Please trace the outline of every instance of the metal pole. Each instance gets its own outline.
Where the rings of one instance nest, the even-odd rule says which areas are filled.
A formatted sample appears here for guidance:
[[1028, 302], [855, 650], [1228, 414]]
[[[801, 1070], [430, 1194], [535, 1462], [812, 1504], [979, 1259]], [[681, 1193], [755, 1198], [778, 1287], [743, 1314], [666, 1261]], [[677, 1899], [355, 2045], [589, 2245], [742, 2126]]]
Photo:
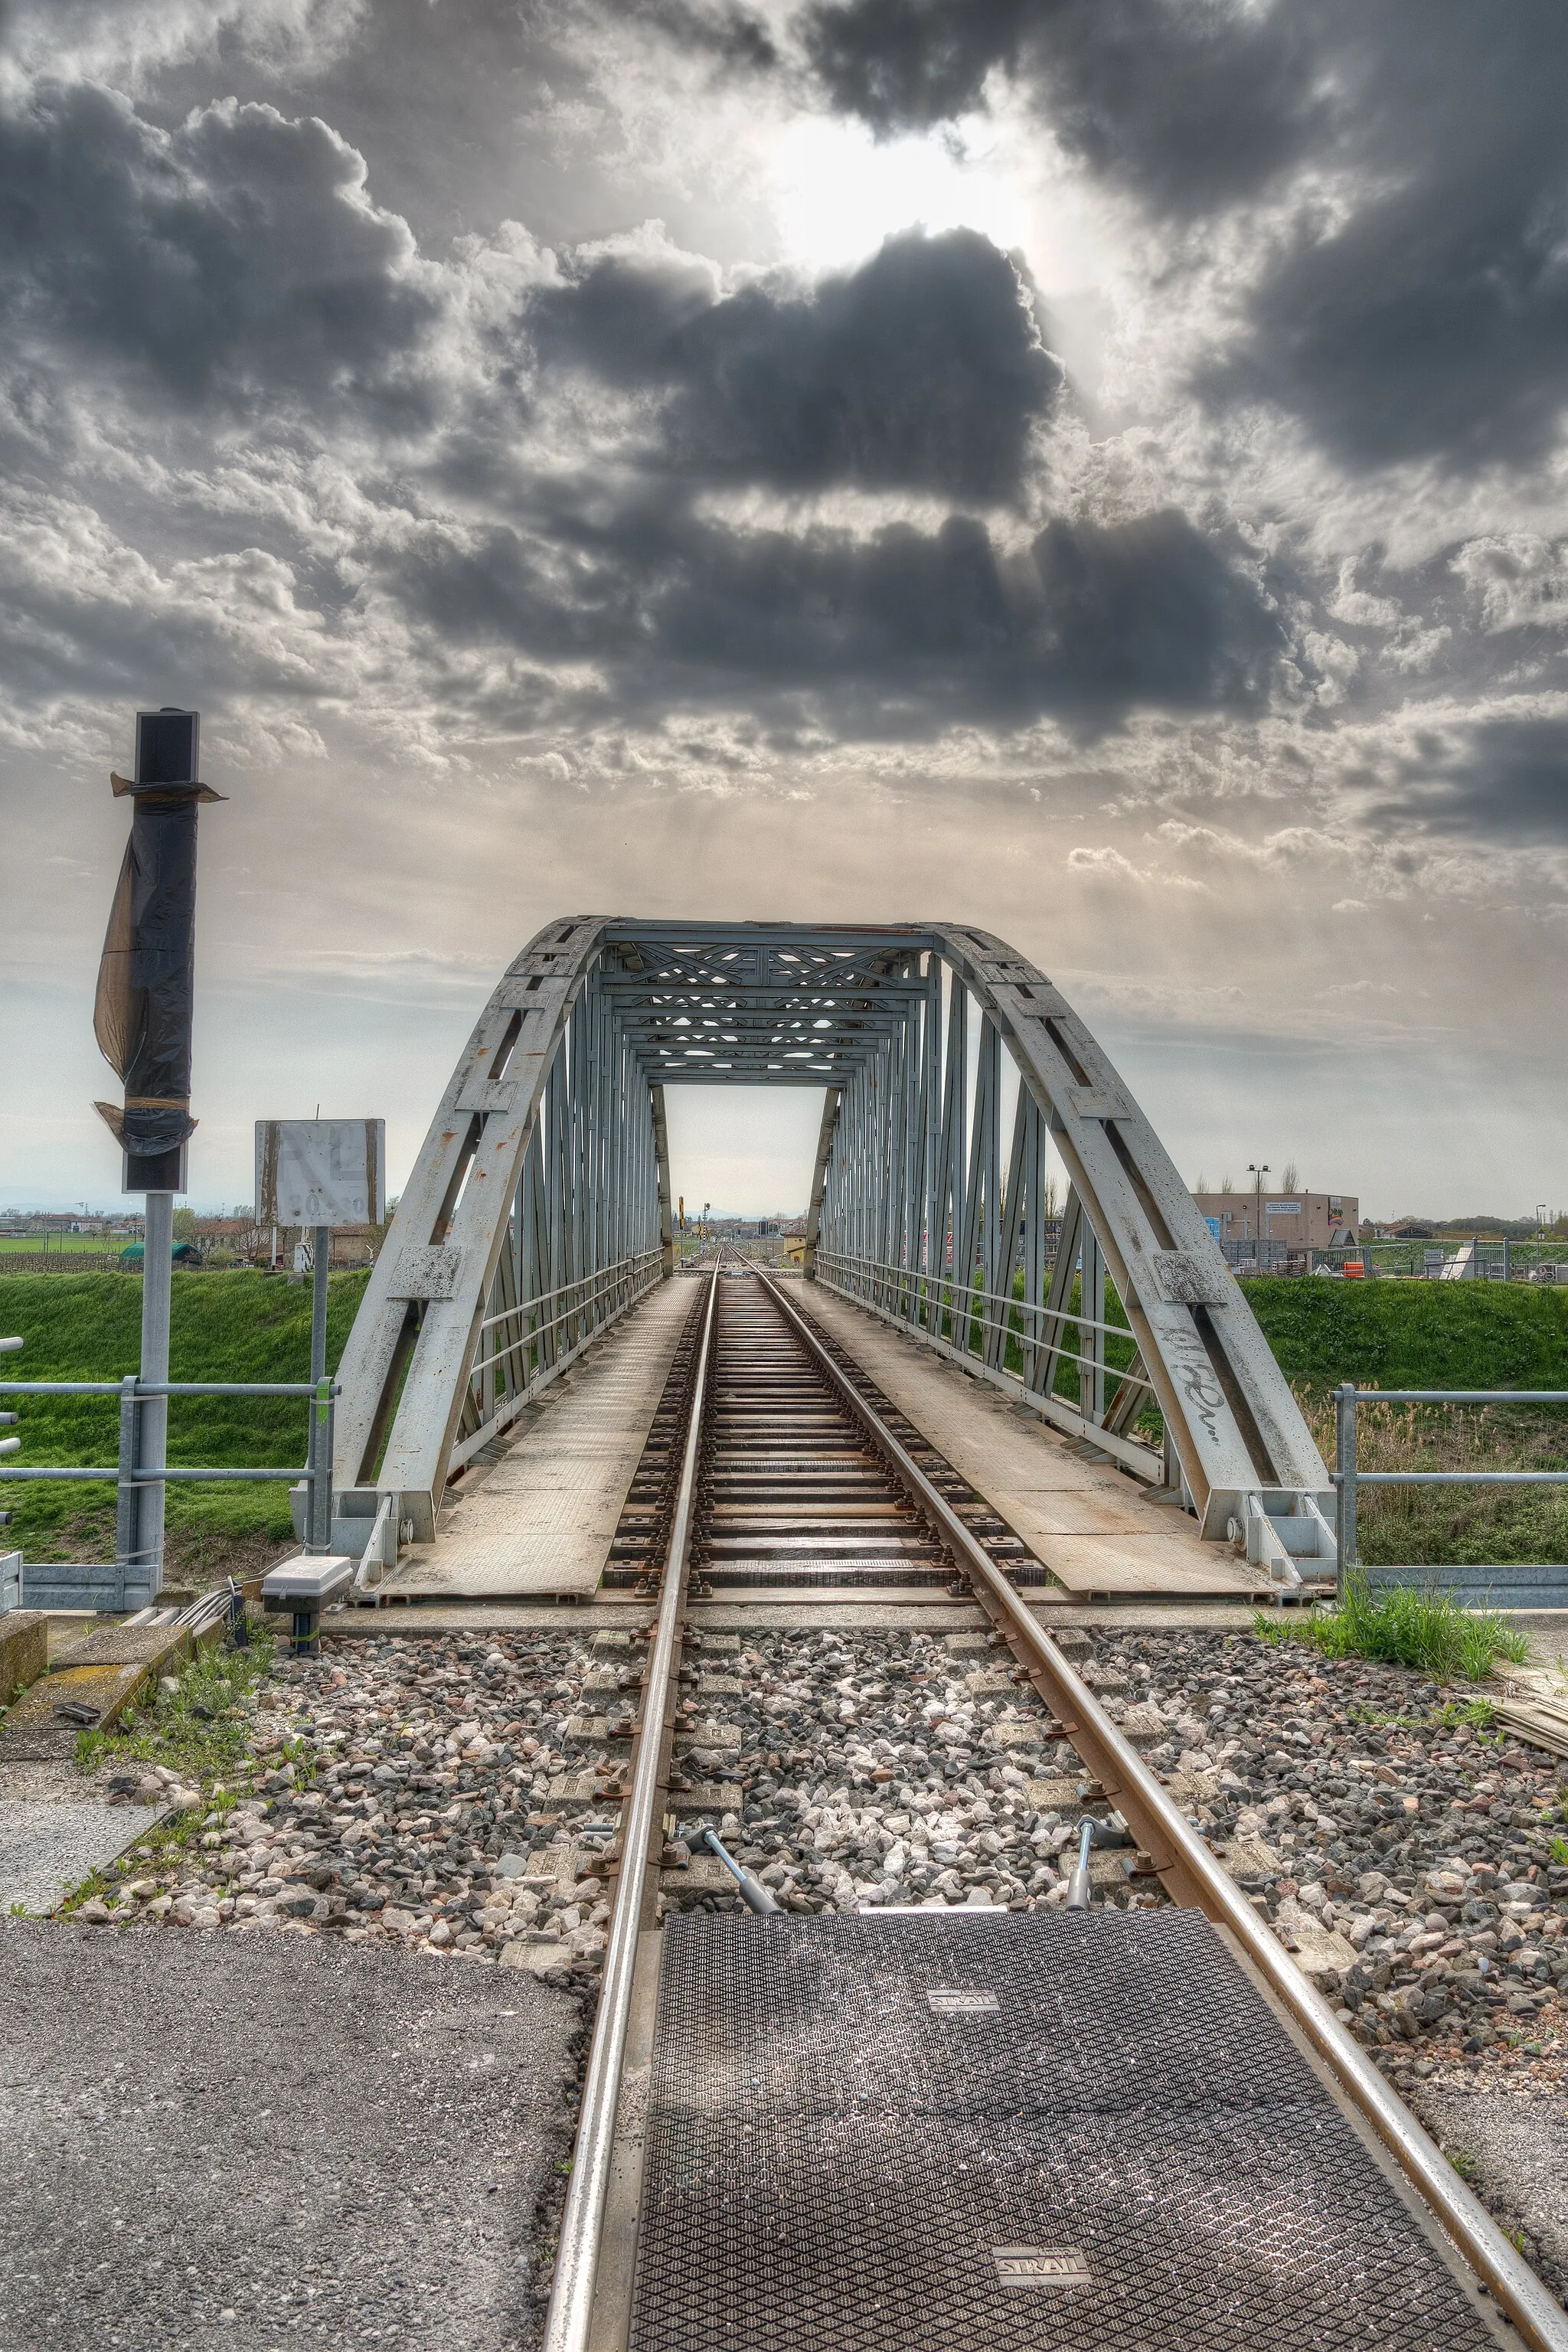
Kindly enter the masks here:
[[330, 1260], [331, 1227], [318, 1225], [312, 1229], [312, 1255], [313, 1276], [310, 1368], [311, 1387], [317, 1387], [324, 1376], [326, 1366], [328, 1287]]
[[139, 1458], [139, 1406], [137, 1399], [137, 1375], [126, 1375], [121, 1385], [117, 1487], [116, 1576], [119, 1588], [119, 1605], [122, 1610], [129, 1606], [128, 1587], [133, 1581], [139, 1582], [144, 1569], [138, 1554], [138, 1489], [133, 1476]]
[[[322, 1554], [330, 1550], [330, 1465], [324, 1470], [319, 1460], [322, 1419], [316, 1402], [310, 1406], [307, 1460], [309, 1481], [306, 1550], [312, 1554]], [[331, 1228], [319, 1225], [312, 1229], [312, 1306], [310, 1348], [310, 1383], [319, 1396], [325, 1371]], [[327, 1492], [326, 1526], [323, 1530], [321, 1507], [323, 1486]]]
[[1336, 1471], [1338, 1581], [1342, 1593], [1344, 1571], [1357, 1564], [1357, 1392], [1353, 1383], [1343, 1384], [1336, 1391]]
[[[142, 1383], [167, 1383], [169, 1377], [174, 1192], [160, 1190], [145, 1194], [145, 1209], [140, 1377]], [[147, 1576], [150, 1598], [155, 1598], [163, 1584], [165, 1486], [156, 1476], [142, 1486], [136, 1514], [136, 1555]], [[141, 1467], [162, 1470], [167, 1460], [167, 1398], [148, 1396], [138, 1407]]]
[[310, 1407], [311, 1423], [309, 1461], [309, 1539], [306, 1549], [313, 1556], [326, 1555], [331, 1549], [332, 1503], [334, 1413], [331, 1382], [324, 1377], [317, 1384], [316, 1394]]

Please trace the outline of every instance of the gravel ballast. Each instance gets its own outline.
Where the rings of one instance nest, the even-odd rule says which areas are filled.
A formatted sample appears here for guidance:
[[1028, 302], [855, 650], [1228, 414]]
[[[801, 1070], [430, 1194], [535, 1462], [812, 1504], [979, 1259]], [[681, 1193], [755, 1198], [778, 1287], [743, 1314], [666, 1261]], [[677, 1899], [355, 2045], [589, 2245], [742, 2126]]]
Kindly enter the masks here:
[[[1466, 1718], [1471, 1693], [1441, 1690], [1415, 1675], [1236, 1633], [1067, 1634], [1070, 1658], [1363, 2046], [1415, 2105], [1455, 2084], [1558, 2090], [1568, 1941], [1563, 1770], [1551, 1758]], [[277, 1671], [264, 1686], [251, 1785], [215, 1805], [178, 1869], [153, 1871], [133, 1853], [92, 1916], [276, 1940], [279, 1934], [412, 1949], [588, 1989], [601, 1965], [610, 1891], [592, 1855], [610, 1826], [641, 1657], [638, 1636], [552, 1633], [364, 1639]], [[1048, 1906], [1063, 1901], [1079, 1819], [1087, 1809], [1105, 1823], [1094, 1869], [1102, 1900], [1163, 1900], [1066, 1742], [1052, 1741], [1043, 1704], [993, 1637], [842, 1629], [710, 1634], [688, 1645], [674, 1808], [733, 1798], [705, 1815], [787, 1908], [801, 1912], [923, 1903]], [[710, 1863], [676, 1840], [667, 1900], [730, 1908]]]

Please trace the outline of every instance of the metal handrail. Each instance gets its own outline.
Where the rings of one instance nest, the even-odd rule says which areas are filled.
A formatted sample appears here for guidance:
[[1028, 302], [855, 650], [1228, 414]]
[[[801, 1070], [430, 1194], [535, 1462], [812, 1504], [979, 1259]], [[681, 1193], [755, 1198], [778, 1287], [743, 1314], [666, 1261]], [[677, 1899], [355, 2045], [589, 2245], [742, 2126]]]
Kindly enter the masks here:
[[302, 1478], [309, 1484], [312, 1475], [309, 1464], [302, 1466], [184, 1467], [164, 1465], [124, 1466], [119, 1465], [80, 1467], [27, 1466], [0, 1470], [0, 1478], [28, 1482], [91, 1482], [124, 1485], [184, 1482], [296, 1482]]
[[[978, 1318], [983, 1328], [1018, 1338], [1022, 1345], [1048, 1350], [1053, 1355], [1103, 1374], [1108, 1381], [1122, 1381], [1154, 1392], [1154, 1381], [1143, 1375], [1109, 1364], [1066, 1346], [1058, 1339], [1010, 1332], [995, 1317], [981, 1313]], [[937, 1304], [957, 1318], [965, 1295], [954, 1278], [912, 1269], [882, 1266], [880, 1263], [819, 1247], [818, 1263], [851, 1270], [866, 1267], [893, 1276], [907, 1285], [933, 1285], [956, 1295]], [[1021, 1299], [1006, 1300], [984, 1291], [972, 1291], [967, 1297], [1009, 1308], [1018, 1308], [1057, 1323], [1078, 1325], [1130, 1340], [1136, 1350], [1137, 1338], [1126, 1326], [1116, 1326], [1079, 1313]], [[903, 1315], [898, 1318], [916, 1330], [927, 1328]]]
[[1336, 1461], [1329, 1477], [1336, 1492], [1336, 1538], [1340, 1572], [1359, 1565], [1358, 1500], [1360, 1487], [1458, 1486], [1568, 1486], [1568, 1471], [1363, 1471], [1357, 1465], [1357, 1409], [1362, 1402], [1448, 1404], [1518, 1404], [1568, 1405], [1568, 1391], [1479, 1390], [1363, 1390], [1347, 1381], [1334, 1391], [1336, 1415]]
[[661, 1585], [659, 1606], [643, 1683], [640, 1741], [622, 1842], [620, 1879], [605, 1950], [602, 1986], [588, 2059], [544, 2339], [544, 2352], [584, 2352], [588, 2340], [629, 2017], [642, 1906], [644, 1866], [658, 1809], [663, 1725], [668, 1707], [685, 1594], [717, 1282], [710, 1275], [693, 1382], [688, 1431]]
[[[129, 1572], [138, 1567], [158, 1578], [162, 1558], [162, 1546], [150, 1552], [135, 1549], [127, 1539], [126, 1497], [133, 1491], [171, 1484], [294, 1483], [303, 1480], [307, 1489], [307, 1549], [318, 1555], [330, 1549], [334, 1404], [342, 1389], [331, 1378], [305, 1383], [144, 1382], [135, 1374], [118, 1381], [34, 1381], [0, 1383], [0, 1394], [115, 1396], [120, 1403], [120, 1453], [115, 1465], [44, 1466], [0, 1465], [0, 1481], [21, 1483], [89, 1483], [114, 1485], [118, 1497], [116, 1559], [104, 1565], [105, 1583], [117, 1580], [122, 1591]], [[142, 1432], [139, 1407], [151, 1398], [285, 1396], [309, 1402], [310, 1442], [305, 1465], [192, 1466], [140, 1463], [136, 1453]], [[48, 1563], [33, 1563], [32, 1573], [45, 1573]]]
[[1359, 1402], [1381, 1402], [1452, 1403], [1476, 1402], [1531, 1403], [1568, 1405], [1568, 1391], [1479, 1390], [1389, 1390], [1362, 1389], [1345, 1384]]
[[1230, 1933], [1276, 1999], [1305, 2035], [1534, 2352], [1568, 2352], [1568, 2316], [1327, 2006], [1032, 1614], [996, 1563], [822, 1344], [798, 1311], [765, 1276], [757, 1277], [969, 1572], [978, 1596], [1029, 1668], [1049, 1707], [1178, 1900], [1193, 1906]]
[[[607, 1267], [594, 1269], [550, 1290], [483, 1319], [478, 1328], [480, 1334], [502, 1323], [536, 1311], [541, 1306], [589, 1284], [602, 1284], [626, 1268], [633, 1268], [661, 1257], [658, 1245], [612, 1262]], [[581, 1309], [582, 1301], [545, 1319], [544, 1328], [552, 1328]], [[483, 1369], [483, 1363], [501, 1360], [499, 1355], [484, 1360], [476, 1359], [474, 1370]]]
[[[126, 1376], [135, 1380], [135, 1395], [138, 1401], [151, 1397], [199, 1396], [277, 1396], [310, 1398], [317, 1395], [317, 1383], [147, 1383], [133, 1376]], [[64, 1381], [0, 1382], [0, 1394], [99, 1394], [121, 1396], [124, 1391], [125, 1381]], [[342, 1392], [334, 1384], [333, 1396]]]
[[528, 1350], [537, 1344], [542, 1334], [569, 1322], [594, 1302], [589, 1298], [578, 1302], [546, 1319], [532, 1330], [525, 1332], [488, 1356], [477, 1354], [470, 1365], [468, 1377], [471, 1381], [504, 1363], [511, 1357]]

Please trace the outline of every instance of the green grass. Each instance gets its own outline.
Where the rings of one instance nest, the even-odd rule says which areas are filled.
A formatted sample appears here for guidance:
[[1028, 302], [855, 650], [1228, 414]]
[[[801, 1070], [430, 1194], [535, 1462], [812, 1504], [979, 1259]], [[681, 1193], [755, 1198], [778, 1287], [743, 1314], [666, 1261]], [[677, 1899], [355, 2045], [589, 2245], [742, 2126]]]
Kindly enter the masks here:
[[1568, 1288], [1482, 1282], [1337, 1282], [1269, 1277], [1246, 1280], [1240, 1286], [1287, 1377], [1300, 1387], [1326, 1390], [1350, 1381], [1364, 1388], [1548, 1388], [1568, 1391]]
[[[1495, 1283], [1369, 1282], [1361, 1285], [1263, 1277], [1240, 1286], [1300, 1400], [1326, 1462], [1334, 1457], [1333, 1388], [1349, 1380], [1364, 1388], [1513, 1388], [1568, 1390], [1568, 1289]], [[1368, 1565], [1487, 1566], [1568, 1560], [1568, 1487], [1364, 1487], [1358, 1500], [1358, 1553]], [[1358, 1460], [1363, 1470], [1568, 1469], [1568, 1411], [1560, 1408], [1370, 1406], [1358, 1412]]]
[[1475, 1729], [1484, 1737], [1494, 1736], [1497, 1713], [1495, 1702], [1484, 1696], [1463, 1702], [1442, 1702], [1425, 1714], [1412, 1715], [1352, 1706], [1349, 1711], [1349, 1721], [1370, 1727], [1411, 1730], [1452, 1729], [1464, 1726]]
[[[1515, 1486], [1363, 1486], [1358, 1502], [1358, 1556], [1369, 1565], [1503, 1565], [1512, 1561], [1568, 1562], [1568, 1487]], [[1371, 1404], [1358, 1412], [1357, 1458], [1362, 1472], [1568, 1470], [1568, 1415], [1559, 1409], [1489, 1405], [1485, 1407]], [[1326, 1393], [1308, 1390], [1300, 1397], [1310, 1429], [1326, 1461], [1333, 1461], [1336, 1444], [1334, 1408]]]
[[[127, 1246], [131, 1237], [50, 1232], [47, 1237], [47, 1255], [113, 1255]], [[0, 1255], [45, 1254], [45, 1235], [37, 1234], [0, 1237]]]
[[[185, 1465], [279, 1465], [279, 1483], [166, 1489], [171, 1564], [198, 1573], [216, 1568], [230, 1546], [258, 1538], [286, 1539], [290, 1533], [286, 1479], [304, 1460], [306, 1404], [300, 1400], [241, 1398], [171, 1401], [168, 1459]], [[310, 1286], [253, 1272], [181, 1274], [172, 1276], [171, 1378], [176, 1381], [304, 1381], [310, 1371]], [[95, 1274], [0, 1276], [0, 1335], [23, 1337], [22, 1353], [0, 1356], [0, 1380], [119, 1380], [139, 1363], [141, 1276]], [[3, 1481], [0, 1498], [13, 1517], [4, 1541], [37, 1558], [112, 1558], [114, 1489], [93, 1483], [53, 1485]], [[20, 1414], [14, 1466], [81, 1465], [115, 1460], [119, 1409], [113, 1397], [0, 1400]], [[362, 1273], [332, 1276], [329, 1295], [328, 1365], [338, 1364], [366, 1278]]]
[[1521, 1664], [1529, 1658], [1529, 1640], [1494, 1612], [1464, 1612], [1445, 1594], [1406, 1587], [1373, 1592], [1364, 1578], [1352, 1573], [1346, 1577], [1338, 1606], [1331, 1610], [1294, 1618], [1259, 1612], [1254, 1628], [1262, 1638], [1279, 1643], [1300, 1642], [1335, 1660], [1355, 1656], [1414, 1669], [1440, 1683], [1459, 1678], [1478, 1682], [1487, 1678], [1500, 1659]]

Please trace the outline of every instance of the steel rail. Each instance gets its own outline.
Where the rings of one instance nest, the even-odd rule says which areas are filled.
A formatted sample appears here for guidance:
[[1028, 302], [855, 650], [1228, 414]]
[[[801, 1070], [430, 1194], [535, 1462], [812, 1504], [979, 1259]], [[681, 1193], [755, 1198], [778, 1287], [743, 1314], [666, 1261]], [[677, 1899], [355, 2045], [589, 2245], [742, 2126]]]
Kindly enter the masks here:
[[1199, 1909], [1226, 1930], [1384, 2144], [1528, 2345], [1537, 2352], [1568, 2352], [1568, 2315], [1450, 2166], [1445, 2156], [1338, 2021], [1027, 1608], [1006, 1577], [795, 1308], [766, 1276], [757, 1278], [945, 1538], [1079, 1753], [1152, 1859], [1173, 1900]]
[[654, 1632], [646, 1665], [637, 1760], [624, 1821], [619, 1880], [605, 1949], [602, 1985], [589, 2054], [542, 2352], [584, 2352], [588, 2342], [640, 1927], [646, 1861], [658, 1811], [663, 1734], [678, 1654], [678, 1636], [684, 1608], [701, 1433], [716, 1297], [716, 1279], [710, 1276], [692, 1383], [689, 1419]]

